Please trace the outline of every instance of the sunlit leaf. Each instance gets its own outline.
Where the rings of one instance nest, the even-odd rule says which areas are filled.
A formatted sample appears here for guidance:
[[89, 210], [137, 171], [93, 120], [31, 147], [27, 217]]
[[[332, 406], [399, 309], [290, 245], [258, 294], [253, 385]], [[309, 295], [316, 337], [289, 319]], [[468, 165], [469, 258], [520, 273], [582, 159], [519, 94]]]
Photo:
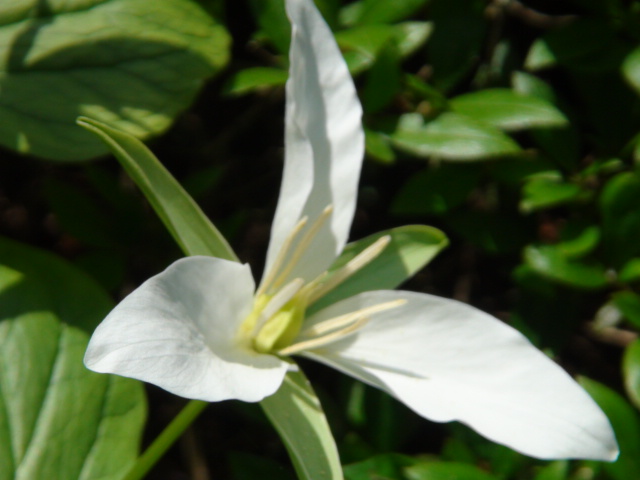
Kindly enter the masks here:
[[449, 112], [441, 115], [424, 126], [413, 121], [407, 122], [407, 115], [403, 117], [397, 129], [391, 137], [396, 147], [407, 152], [420, 157], [433, 157], [449, 161], [465, 161], [484, 160], [517, 154], [521, 151], [519, 145], [507, 135], [491, 125], [477, 121], [467, 116], [455, 113]]
[[90, 372], [85, 368], [82, 361], [88, 340], [88, 333], [70, 325], [77, 324], [88, 328], [98, 322], [110, 305], [105, 293], [87, 277], [49, 254], [0, 238], [0, 386], [0, 479], [65, 480], [74, 479], [99, 480], [120, 480], [137, 458], [146, 412], [146, 406], [142, 384], [133, 380]]
[[508, 89], [487, 89], [461, 95], [452, 99], [450, 103], [451, 108], [455, 111], [505, 130], [516, 130], [543, 127], [556, 127], [566, 125], [568, 120], [557, 108], [550, 103], [538, 97], [522, 95]]
[[526, 264], [540, 274], [550, 279], [576, 288], [593, 289], [597, 289], [605, 287], [608, 282], [605, 269], [601, 266], [579, 261], [575, 261], [566, 256], [561, 249], [555, 246], [529, 246], [525, 249], [524, 256]]
[[579, 382], [598, 404], [607, 416], [614, 430], [620, 450], [620, 455], [616, 462], [603, 464], [603, 467], [614, 480], [628, 480], [632, 478], [640, 478], [640, 419], [633, 407], [626, 402], [624, 398], [609, 388], [597, 382], [583, 377], [579, 379]]
[[107, 153], [105, 145], [78, 130], [75, 120], [80, 114], [90, 116], [143, 139], [160, 133], [168, 128], [176, 115], [189, 105], [205, 80], [227, 63], [230, 39], [224, 28], [195, 2], [184, 0], [156, 0], [152, 9], [146, 0], [71, 0], [62, 2], [13, 0], [0, 5], [0, 143], [17, 151], [55, 160], [83, 160]]
[[242, 70], [233, 75], [225, 86], [225, 92], [229, 94], [240, 95], [264, 88], [284, 85], [288, 77], [288, 72], [283, 69], [264, 67], [256, 67]]
[[321, 406], [310, 384], [302, 372], [298, 371], [288, 373], [283, 384], [276, 393], [261, 402], [261, 406], [272, 423], [279, 433], [288, 450], [299, 478], [303, 480], [339, 480], [343, 479], [341, 466], [336, 446]]

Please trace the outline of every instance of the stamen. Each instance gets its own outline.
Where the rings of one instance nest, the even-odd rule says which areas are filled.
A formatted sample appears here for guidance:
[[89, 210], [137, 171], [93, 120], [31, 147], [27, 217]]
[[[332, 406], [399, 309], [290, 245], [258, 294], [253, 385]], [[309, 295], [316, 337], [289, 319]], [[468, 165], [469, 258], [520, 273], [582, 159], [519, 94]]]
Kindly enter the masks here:
[[408, 301], [404, 299], [397, 299], [395, 300], [378, 304], [323, 321], [301, 332], [300, 337], [315, 337], [348, 325], [362, 317], [369, 317], [373, 314], [401, 306]]
[[311, 289], [309, 299], [309, 304], [311, 304], [328, 293], [355, 273], [360, 270], [380, 255], [380, 254], [386, 247], [391, 242], [391, 235], [384, 235], [357, 255], [346, 264], [331, 275], [326, 283], [320, 283], [322, 277], [318, 277], [318, 285], [315, 280], [311, 285], [317, 285]]
[[[273, 282], [272, 287], [277, 288], [286, 278], [291, 272], [313, 239], [329, 217], [333, 211], [333, 206], [329, 205], [324, 209], [320, 215], [308, 229], [300, 240], [291, 256], [286, 263], [286, 265], [277, 277]], [[287, 248], [291, 245], [288, 243]]]
[[261, 284], [255, 296], [259, 296], [265, 293], [284, 262], [286, 254], [294, 240], [300, 232], [305, 226], [309, 218], [305, 216], [296, 224], [284, 241], [276, 258], [265, 278], [261, 282]]
[[368, 322], [369, 318], [365, 317], [361, 317], [353, 323], [342, 329], [335, 331], [324, 336], [297, 343], [278, 351], [279, 356], [280, 355], [288, 356], [306, 350], [316, 348], [322, 346], [327, 345], [343, 338], [359, 329]]
[[290, 300], [297, 294], [305, 282], [301, 278], [296, 278], [281, 289], [272, 297], [260, 313], [257, 319], [251, 335], [252, 338], [257, 336], [262, 328], [271, 317], [275, 314]]

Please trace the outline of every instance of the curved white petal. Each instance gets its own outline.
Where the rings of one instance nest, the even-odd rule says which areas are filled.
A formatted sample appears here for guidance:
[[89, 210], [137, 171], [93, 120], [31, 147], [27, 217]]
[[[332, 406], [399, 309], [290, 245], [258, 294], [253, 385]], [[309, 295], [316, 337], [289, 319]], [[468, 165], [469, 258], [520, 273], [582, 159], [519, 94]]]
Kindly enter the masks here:
[[149, 279], [117, 305], [93, 333], [85, 357], [85, 365], [92, 370], [103, 373], [112, 373], [149, 382], [180, 396], [208, 401], [236, 399], [252, 402], [260, 400], [276, 391], [280, 385], [287, 370], [287, 364], [274, 356], [259, 354], [241, 345], [236, 337], [239, 325], [252, 309], [254, 283], [249, 266], [216, 258], [195, 256], [182, 259], [169, 266], [165, 271]]
[[361, 294], [331, 306], [312, 317], [304, 327], [353, 310], [400, 298], [407, 299], [407, 304], [374, 315], [363, 328], [351, 336], [317, 350], [305, 354], [390, 393], [422, 416], [440, 422], [458, 420], [467, 424], [488, 438], [531, 456], [547, 459], [558, 458], [579, 458], [611, 460], [617, 456], [617, 447], [613, 432], [607, 418], [585, 391], [562, 369], [529, 343], [519, 332], [487, 314], [462, 303], [429, 295], [406, 292], [379, 291]]
[[364, 151], [364, 135], [361, 123], [362, 110], [349, 72], [331, 31], [311, 0], [286, 0], [286, 7], [292, 26], [292, 37], [290, 53], [290, 75], [286, 89], [285, 162], [283, 180], [272, 229], [265, 272], [270, 270], [284, 241], [301, 218], [307, 215], [310, 225], [328, 205], [333, 205], [333, 212], [288, 279], [299, 277], [305, 280], [310, 280], [327, 269], [343, 248], [347, 240], [354, 213], [360, 172]]

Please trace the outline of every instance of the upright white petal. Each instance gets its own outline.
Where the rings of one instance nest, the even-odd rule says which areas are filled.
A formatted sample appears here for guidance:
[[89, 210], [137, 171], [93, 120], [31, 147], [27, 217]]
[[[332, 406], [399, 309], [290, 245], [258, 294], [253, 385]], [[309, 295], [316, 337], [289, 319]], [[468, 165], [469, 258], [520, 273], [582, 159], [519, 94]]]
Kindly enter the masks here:
[[517, 331], [485, 313], [455, 301], [417, 293], [381, 291], [361, 294], [327, 308], [311, 318], [306, 326], [351, 311], [399, 298], [408, 300], [405, 305], [376, 314], [356, 334], [312, 352], [307, 352], [307, 356], [328, 364], [391, 394], [422, 416], [440, 422], [458, 420], [467, 424], [488, 438], [531, 456], [547, 459], [560, 458], [577, 458], [612, 460], [617, 456], [617, 444], [607, 418], [585, 391], [562, 369], [534, 347]]
[[208, 401], [236, 399], [252, 402], [258, 401], [275, 392], [282, 382], [288, 365], [275, 356], [259, 354], [243, 346], [237, 337], [238, 328], [252, 308], [254, 283], [249, 266], [216, 258], [195, 256], [182, 259], [169, 266], [165, 271], [148, 280], [116, 306], [94, 332], [85, 355], [85, 363], [88, 368], [101, 373], [112, 373], [149, 382], [180, 396]]
[[333, 213], [290, 276], [310, 280], [328, 268], [346, 243], [353, 217], [364, 148], [364, 135], [361, 123], [362, 110], [349, 72], [331, 31], [311, 0], [286, 0], [286, 7], [292, 26], [292, 39], [290, 53], [290, 75], [286, 89], [286, 117], [284, 174], [267, 257], [267, 271], [272, 265], [284, 240], [302, 217], [308, 216], [310, 225], [329, 204], [333, 205]]

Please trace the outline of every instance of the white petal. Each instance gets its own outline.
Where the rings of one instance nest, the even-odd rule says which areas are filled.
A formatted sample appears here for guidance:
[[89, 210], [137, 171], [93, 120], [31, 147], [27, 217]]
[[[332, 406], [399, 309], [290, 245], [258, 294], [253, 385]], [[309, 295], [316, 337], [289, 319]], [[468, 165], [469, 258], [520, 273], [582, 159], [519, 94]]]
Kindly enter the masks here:
[[330, 30], [311, 0], [286, 0], [286, 8], [293, 27], [290, 54], [290, 75], [286, 89], [285, 163], [283, 180], [271, 234], [266, 271], [272, 266], [284, 240], [302, 217], [308, 216], [310, 225], [329, 204], [333, 205], [333, 213], [288, 279], [299, 277], [308, 281], [327, 269], [343, 248], [347, 240], [354, 213], [358, 184], [364, 149], [364, 135], [361, 123], [362, 111], [351, 76]]
[[160, 274], [148, 280], [116, 306], [95, 331], [90, 341], [85, 357], [85, 365], [94, 371], [116, 374], [149, 382], [180, 396], [208, 401], [235, 399], [253, 402], [272, 394], [279, 388], [287, 369], [287, 364], [274, 356], [259, 354], [241, 346], [236, 336], [240, 324], [252, 308], [254, 283], [249, 266], [211, 257], [189, 257], [177, 261]]
[[611, 427], [604, 414], [584, 390], [562, 369], [529, 343], [519, 332], [487, 314], [459, 302], [418, 293], [381, 291], [361, 294], [334, 305], [318, 313], [305, 326], [354, 310], [399, 298], [408, 300], [405, 305], [376, 314], [358, 333], [305, 355], [330, 365], [390, 393], [422, 416], [440, 422], [458, 420], [467, 424], [488, 438], [531, 456], [547, 459], [558, 458], [579, 458], [611, 460], [617, 456], [617, 447]]

